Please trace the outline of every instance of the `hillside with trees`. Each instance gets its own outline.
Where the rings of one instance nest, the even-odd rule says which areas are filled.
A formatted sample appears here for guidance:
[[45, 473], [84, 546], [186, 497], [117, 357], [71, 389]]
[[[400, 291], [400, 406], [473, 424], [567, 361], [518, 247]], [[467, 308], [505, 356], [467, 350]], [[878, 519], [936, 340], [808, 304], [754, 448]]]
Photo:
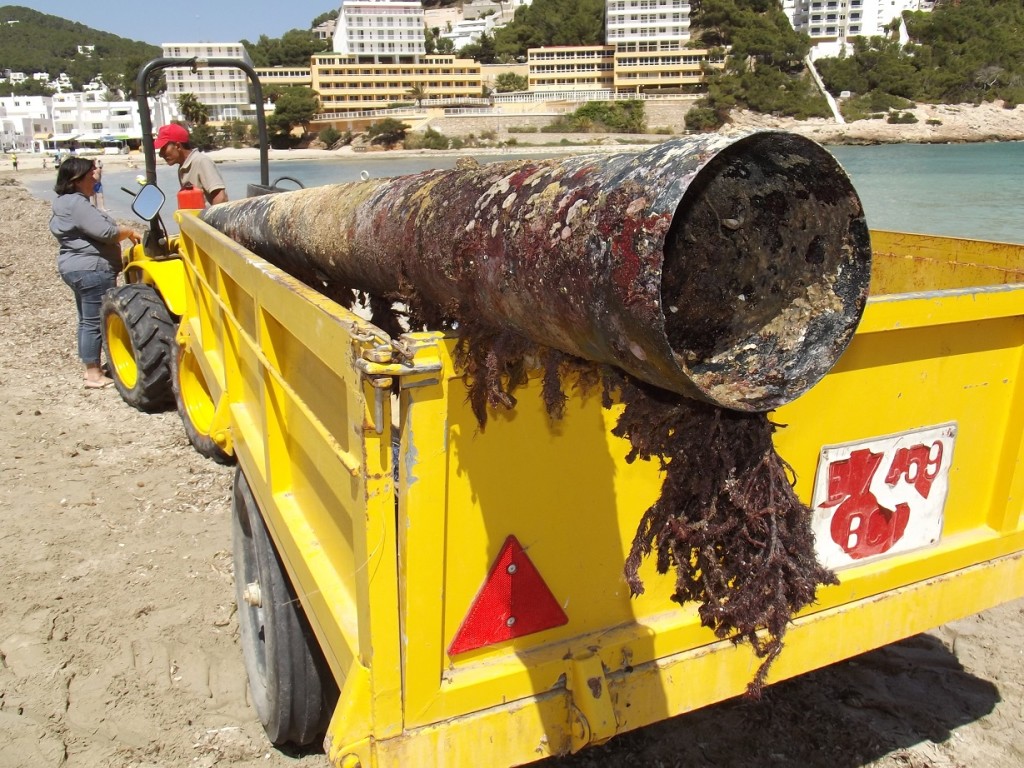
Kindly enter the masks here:
[[[0, 68], [27, 73], [46, 72], [53, 80], [62, 72], [66, 74], [77, 91], [99, 74], [109, 88], [120, 89], [130, 94], [133, 90], [135, 74], [145, 62], [161, 55], [160, 48], [144, 42], [129, 40], [113, 34], [96, 30], [82, 24], [20, 6], [2, 6], [0, 10]], [[5, 85], [4, 90], [20, 93], [44, 95], [50, 93], [37, 82], [31, 80], [22, 86]], [[91, 52], [79, 53], [78, 46], [93, 46]]]
[[728, 50], [723, 70], [706, 72], [706, 94], [686, 116], [687, 126], [693, 130], [713, 130], [726, 122], [730, 109], [739, 108], [801, 119], [829, 116], [828, 104], [807, 73], [804, 60], [810, 49], [810, 39], [806, 34], [794, 31], [777, 0], [693, 0], [691, 15], [691, 46], [716, 51]]
[[532, 4], [521, 6], [516, 10], [512, 21], [494, 32], [494, 52], [498, 58], [511, 59], [526, 55], [528, 49], [545, 46], [568, 46], [601, 45], [605, 44], [605, 0], [533, 0]]
[[853, 55], [819, 60], [816, 64], [828, 90], [836, 96], [847, 90], [855, 97], [844, 106], [854, 117], [903, 105], [909, 101], [939, 103], [977, 103], [1002, 99], [1009, 109], [1024, 101], [1024, 4], [1019, 0], [959, 0], [945, 3], [940, 1], [931, 13], [916, 12], [903, 15], [911, 42], [905, 45], [883, 37], [856, 40]]
[[[256, 67], [294, 66], [309, 67], [311, 55], [330, 50], [331, 45], [330, 41], [317, 39], [310, 29], [293, 29], [286, 32], [279, 38], [271, 38], [262, 34], [255, 43], [242, 39], [241, 43], [246, 49]], [[320, 21], [315, 21], [314, 26], [322, 22], [323, 16]], [[324, 15], [329, 18], [330, 14]]]

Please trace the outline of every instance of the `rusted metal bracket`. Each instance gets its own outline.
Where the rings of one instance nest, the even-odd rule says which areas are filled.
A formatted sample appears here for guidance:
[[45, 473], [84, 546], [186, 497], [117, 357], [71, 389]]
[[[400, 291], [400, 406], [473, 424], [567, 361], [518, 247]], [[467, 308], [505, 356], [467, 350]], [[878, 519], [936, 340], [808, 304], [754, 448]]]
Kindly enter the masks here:
[[571, 699], [570, 718], [571, 748], [574, 753], [588, 745], [602, 743], [617, 733], [617, 723], [603, 663], [596, 653], [570, 659], [566, 683]]
[[[373, 341], [373, 346], [364, 348], [354, 364], [374, 389], [374, 424], [378, 434], [383, 432], [383, 405], [385, 396], [389, 394], [393, 386], [395, 377], [399, 378], [438, 372], [444, 367], [436, 352], [435, 341], [431, 339], [416, 339], [404, 336], [396, 340], [374, 334], [362, 341]], [[425, 382], [418, 382], [409, 386], [421, 386], [431, 383], [436, 383], [437, 379], [432, 379]]]

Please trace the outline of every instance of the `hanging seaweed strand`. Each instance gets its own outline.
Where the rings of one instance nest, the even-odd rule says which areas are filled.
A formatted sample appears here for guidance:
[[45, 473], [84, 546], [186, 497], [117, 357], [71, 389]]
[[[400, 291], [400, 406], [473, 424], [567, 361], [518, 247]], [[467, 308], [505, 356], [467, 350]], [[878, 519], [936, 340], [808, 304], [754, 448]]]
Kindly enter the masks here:
[[613, 403], [612, 393], [625, 407], [612, 433], [630, 442], [627, 460], [659, 460], [664, 476], [660, 497], [642, 516], [623, 571], [633, 596], [645, 592], [638, 572], [643, 558], [654, 553], [659, 574], [675, 570], [675, 602], [696, 602], [701, 623], [723, 639], [749, 643], [762, 662], [748, 688], [748, 695], [759, 697], [770, 666], [782, 650], [785, 632], [794, 614], [814, 602], [818, 585], [839, 583], [833, 573], [816, 562], [810, 510], [795, 496], [792, 470], [776, 452], [771, 438], [776, 427], [765, 414], [742, 413], [717, 407], [656, 388], [614, 370], [534, 345], [513, 334], [462, 324], [456, 360], [465, 373], [469, 399], [482, 430], [486, 425], [488, 407], [515, 407], [514, 389], [525, 382], [530, 363], [542, 363], [542, 396], [551, 419], [561, 419], [566, 399], [561, 384], [569, 370], [584, 389], [602, 383], [605, 408]]
[[617, 389], [625, 408], [612, 433], [629, 440], [632, 449], [626, 459], [658, 459], [665, 474], [660, 497], [642, 516], [625, 565], [625, 576], [634, 597], [645, 590], [637, 572], [644, 557], [655, 552], [658, 573], [674, 568], [676, 577], [673, 599], [680, 603], [695, 601], [702, 624], [712, 629], [719, 638], [749, 642], [762, 663], [748, 687], [748, 695], [759, 696], [770, 666], [781, 651], [786, 630], [793, 615], [814, 602], [818, 585], [839, 583], [834, 574], [816, 561], [810, 509], [799, 500], [792, 487], [792, 470], [776, 452], [771, 438], [776, 427], [765, 414], [747, 414], [730, 411], [668, 393], [622, 377]]

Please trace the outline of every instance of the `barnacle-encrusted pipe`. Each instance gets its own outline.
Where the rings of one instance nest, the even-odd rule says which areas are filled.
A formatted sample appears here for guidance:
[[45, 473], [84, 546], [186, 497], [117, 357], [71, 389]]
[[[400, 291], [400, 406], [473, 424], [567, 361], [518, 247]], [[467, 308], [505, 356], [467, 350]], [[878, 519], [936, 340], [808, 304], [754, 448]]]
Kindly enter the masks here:
[[202, 213], [204, 220], [266, 259], [311, 284], [359, 289], [380, 297], [409, 294], [448, 315], [523, 334], [535, 342], [592, 361], [613, 365], [650, 384], [736, 410], [765, 412], [802, 394], [829, 370], [850, 341], [865, 304], [870, 273], [870, 243], [862, 205], [845, 172], [826, 150], [811, 140], [783, 132], [760, 132], [743, 136], [706, 135], [665, 142], [640, 153], [501, 162], [293, 191], [218, 205]]

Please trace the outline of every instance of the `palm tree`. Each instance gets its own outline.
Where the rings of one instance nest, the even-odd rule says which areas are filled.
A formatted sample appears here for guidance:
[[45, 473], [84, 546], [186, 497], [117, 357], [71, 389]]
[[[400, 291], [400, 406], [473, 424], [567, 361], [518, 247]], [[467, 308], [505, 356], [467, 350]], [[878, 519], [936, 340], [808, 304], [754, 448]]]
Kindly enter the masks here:
[[204, 104], [200, 102], [194, 94], [190, 93], [183, 93], [178, 99], [179, 110], [186, 121], [190, 126], [205, 125], [209, 119], [209, 108]]
[[406, 90], [406, 95], [407, 95], [415, 100], [418, 108], [422, 108], [422, 100], [428, 96], [427, 88], [421, 83], [416, 83]]

